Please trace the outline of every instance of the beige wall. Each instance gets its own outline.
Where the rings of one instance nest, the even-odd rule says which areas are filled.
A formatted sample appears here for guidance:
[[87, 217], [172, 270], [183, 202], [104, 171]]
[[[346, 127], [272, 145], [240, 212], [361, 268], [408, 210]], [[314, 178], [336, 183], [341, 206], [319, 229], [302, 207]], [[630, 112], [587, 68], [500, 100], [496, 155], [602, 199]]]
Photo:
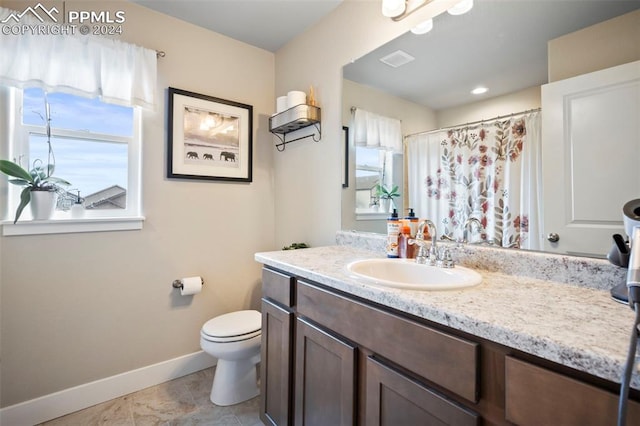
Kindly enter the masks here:
[[[143, 203], [146, 220], [142, 231], [11, 237], [0, 237], [0, 269], [1, 299], [0, 314], [2, 407], [81, 384], [199, 351], [199, 331], [202, 324], [213, 316], [242, 308], [259, 308], [260, 286], [260, 265], [253, 260], [254, 252], [276, 249], [274, 234], [273, 142], [268, 130], [268, 117], [273, 112], [275, 71], [274, 54], [157, 13], [128, 2], [119, 2], [112, 6], [126, 11], [124, 40], [166, 52], [166, 57], [158, 60], [157, 111], [144, 113], [143, 164]], [[165, 91], [169, 86], [253, 105], [254, 109], [254, 143], [253, 184], [198, 181], [169, 180], [165, 177], [166, 135]], [[191, 298], [182, 296], [170, 286], [174, 278], [201, 274], [206, 281], [203, 292]], [[83, 7], [89, 10], [107, 9], [108, 3], [95, 1]], [[67, 1], [66, 8], [79, 7], [77, 2]]]
[[391, 95], [379, 89], [364, 85], [345, 79], [343, 79], [342, 92], [342, 125], [349, 126], [351, 118], [351, 107], [356, 107], [382, 115], [394, 118], [401, 120], [402, 134], [405, 135], [419, 132], [436, 125], [436, 113], [431, 109], [422, 105]]
[[[403, 136], [435, 127], [435, 112], [429, 108], [389, 94], [383, 91], [348, 80], [343, 78], [342, 95], [342, 125], [349, 126], [351, 117], [351, 107], [356, 107], [383, 115], [401, 120]], [[355, 212], [355, 149], [351, 147], [349, 155], [349, 164], [350, 175], [349, 188], [342, 188], [342, 229], [350, 230], [355, 229], [370, 232], [386, 232], [386, 220], [364, 220], [356, 221]], [[401, 189], [402, 196], [407, 191]], [[405, 212], [399, 212], [402, 217]]]
[[380, 2], [376, 0], [346, 0], [322, 21], [276, 52], [276, 92], [279, 96], [290, 90], [306, 90], [310, 84], [315, 87], [322, 113], [322, 140], [317, 143], [305, 140], [289, 144], [284, 152], [274, 154], [276, 199], [276, 240], [279, 246], [295, 241], [305, 241], [313, 245], [334, 244], [336, 231], [341, 228], [341, 172], [342, 84], [342, 66], [405, 32], [422, 20], [443, 12], [452, 2], [434, 2], [402, 21], [396, 23], [380, 14]]
[[437, 119], [437, 128], [449, 127], [482, 120], [487, 120], [495, 117], [524, 111], [541, 107], [541, 90], [540, 86], [536, 86], [509, 94], [457, 107], [437, 111], [436, 115]]
[[549, 82], [560, 80], [611, 67], [635, 61], [640, 59], [640, 10], [638, 10], [552, 40], [548, 43], [549, 63]]

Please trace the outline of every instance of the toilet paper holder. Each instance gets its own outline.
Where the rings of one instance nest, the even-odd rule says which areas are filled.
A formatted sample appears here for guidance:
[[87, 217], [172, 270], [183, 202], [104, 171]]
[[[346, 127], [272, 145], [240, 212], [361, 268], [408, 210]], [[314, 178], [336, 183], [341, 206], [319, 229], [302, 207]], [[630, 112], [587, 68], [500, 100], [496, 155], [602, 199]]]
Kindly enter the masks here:
[[[183, 284], [181, 279], [177, 279], [173, 281], [172, 286], [172, 287], [177, 289], [181, 289], [183, 288]], [[200, 277], [201, 285], [204, 285], [204, 280], [201, 278]]]

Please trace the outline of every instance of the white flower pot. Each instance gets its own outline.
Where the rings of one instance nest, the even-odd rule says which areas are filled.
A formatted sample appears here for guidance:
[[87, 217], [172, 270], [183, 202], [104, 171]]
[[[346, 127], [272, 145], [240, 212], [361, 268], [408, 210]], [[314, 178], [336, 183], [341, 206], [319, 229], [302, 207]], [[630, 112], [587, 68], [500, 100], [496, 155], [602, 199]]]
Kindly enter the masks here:
[[392, 202], [391, 204], [391, 199], [381, 199], [380, 201], [381, 207], [381, 211], [385, 213], [392, 213], [391, 208]]
[[30, 204], [33, 220], [46, 220], [50, 219], [54, 212], [57, 203], [58, 195], [55, 191], [31, 191], [31, 199]]

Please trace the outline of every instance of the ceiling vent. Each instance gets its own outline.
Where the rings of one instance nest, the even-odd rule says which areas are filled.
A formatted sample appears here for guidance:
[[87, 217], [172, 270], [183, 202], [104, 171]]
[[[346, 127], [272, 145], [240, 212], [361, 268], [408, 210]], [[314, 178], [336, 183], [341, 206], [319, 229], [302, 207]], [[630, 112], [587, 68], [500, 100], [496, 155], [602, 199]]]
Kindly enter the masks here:
[[396, 68], [406, 64], [416, 59], [407, 53], [401, 50], [398, 50], [380, 59], [380, 61], [384, 63], [389, 66]]

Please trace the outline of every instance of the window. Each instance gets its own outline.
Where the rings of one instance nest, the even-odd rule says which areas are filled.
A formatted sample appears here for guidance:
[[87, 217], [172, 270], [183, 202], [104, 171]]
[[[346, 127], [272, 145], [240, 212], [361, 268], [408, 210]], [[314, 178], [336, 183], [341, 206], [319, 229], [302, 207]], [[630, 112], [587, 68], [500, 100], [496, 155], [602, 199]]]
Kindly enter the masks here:
[[[21, 188], [11, 184], [8, 190], [8, 206], [3, 231], [5, 235], [38, 233], [94, 231], [120, 229], [139, 229], [141, 225], [140, 178], [140, 111], [136, 108], [108, 104], [97, 99], [90, 99], [63, 93], [46, 93], [37, 87], [23, 90], [12, 89], [15, 135], [11, 140], [11, 158], [27, 170], [33, 168], [34, 162], [55, 163], [55, 175], [72, 183], [59, 198], [56, 211], [51, 221], [28, 221], [30, 214], [28, 206], [23, 212], [19, 222], [12, 226], [13, 216]], [[79, 196], [85, 208], [81, 218], [71, 218], [70, 209]], [[52, 154], [47, 143], [47, 133], [45, 104], [49, 104]]]
[[[371, 148], [356, 146], [356, 164], [355, 168], [356, 186], [356, 214], [381, 213], [386, 217], [388, 212], [381, 208], [381, 201], [377, 195], [376, 186], [381, 183], [387, 188], [391, 188], [397, 184], [401, 189], [402, 154], [398, 154], [391, 151], [377, 148]], [[400, 199], [395, 199], [398, 209], [402, 208]]]

